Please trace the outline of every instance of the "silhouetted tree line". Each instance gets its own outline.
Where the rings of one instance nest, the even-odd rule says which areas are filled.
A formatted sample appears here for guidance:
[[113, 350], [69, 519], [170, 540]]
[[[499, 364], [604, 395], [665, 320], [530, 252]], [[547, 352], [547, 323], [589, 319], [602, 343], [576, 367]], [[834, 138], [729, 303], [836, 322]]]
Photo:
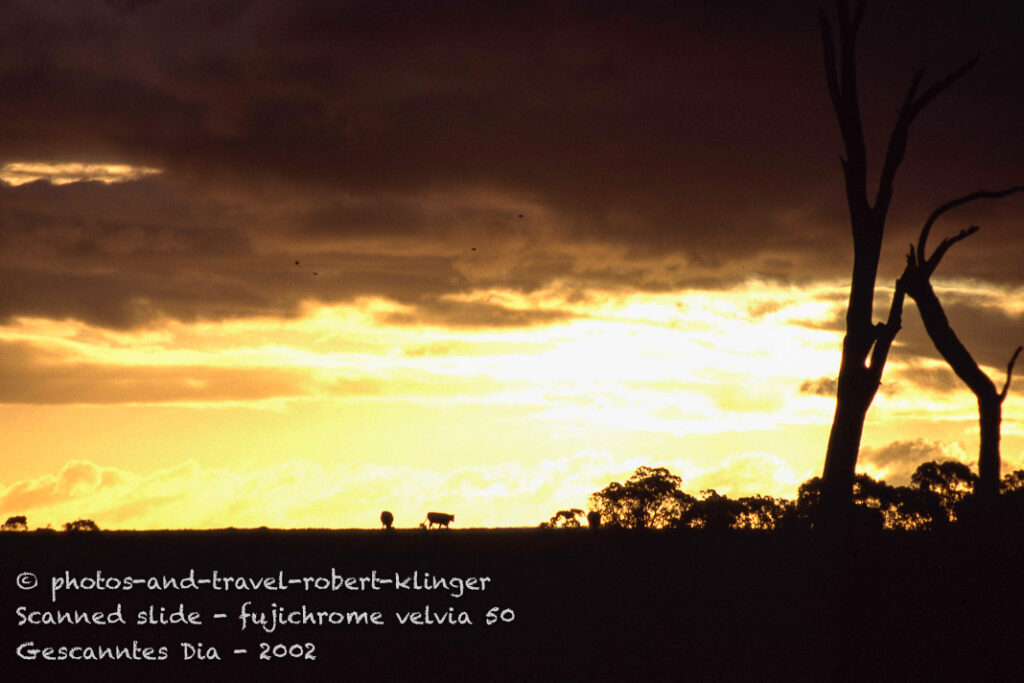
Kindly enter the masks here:
[[[28, 530], [27, 517], [23, 515], [9, 517], [0, 528], [0, 531], [6, 531], [23, 532]], [[79, 531], [98, 531], [99, 527], [93, 520], [87, 519], [79, 519], [72, 522], [68, 522], [63, 525], [64, 531], [76, 532]], [[53, 531], [48, 526], [44, 529], [37, 529], [37, 531]]]
[[8, 518], [0, 529], [4, 531], [23, 531], [27, 530], [27, 517], [22, 515], [20, 516], [13, 516]]
[[93, 520], [87, 519], [79, 519], [72, 522], [68, 522], [63, 525], [64, 531], [72, 532], [93, 531], [98, 531], [99, 529], [98, 525]]
[[[819, 476], [801, 483], [795, 500], [758, 495], [733, 499], [712, 489], [702, 490], [696, 497], [681, 490], [682, 479], [665, 468], [639, 467], [625, 483], [614, 482], [589, 497], [591, 512], [586, 516], [591, 527], [602, 526], [626, 529], [654, 529], [757, 530], [810, 529], [822, 509], [824, 484]], [[862, 529], [920, 531], [945, 529], [956, 523], [971, 521], [975, 508], [974, 492], [978, 477], [964, 463], [930, 461], [917, 466], [908, 486], [893, 486], [864, 474], [855, 475], [852, 491], [856, 525]], [[1017, 470], [1000, 480], [1004, 517], [1024, 521], [1024, 470]], [[540, 526], [548, 528], [580, 528], [584, 510], [573, 508], [560, 511]]]

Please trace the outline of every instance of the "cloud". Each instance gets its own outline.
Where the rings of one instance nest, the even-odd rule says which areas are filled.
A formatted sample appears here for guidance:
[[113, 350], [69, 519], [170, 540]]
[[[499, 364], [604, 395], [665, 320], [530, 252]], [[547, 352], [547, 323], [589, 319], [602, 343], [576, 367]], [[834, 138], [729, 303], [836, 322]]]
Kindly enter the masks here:
[[[981, 365], [996, 369], [987, 373], [999, 387], [1005, 379], [1006, 366], [1015, 348], [1024, 342], [1024, 310], [1009, 308], [1019, 299], [1020, 291], [1007, 291], [997, 298], [989, 288], [953, 287], [936, 282], [935, 290], [954, 332], [972, 356]], [[904, 313], [904, 327], [897, 339], [897, 357], [919, 356], [941, 360], [925, 330], [917, 312], [908, 308]]]
[[125, 483], [128, 477], [117, 468], [101, 467], [91, 462], [80, 460], [71, 460], [55, 475], [45, 475], [35, 479], [18, 482], [8, 487], [0, 497], [0, 509], [9, 510], [44, 508], [55, 504], [77, 499], [87, 499], [95, 495], [114, 489]]
[[[1006, 365], [1017, 345], [1024, 343], [1024, 310], [1018, 303], [1023, 292], [1018, 288], [999, 288], [986, 281], [968, 280], [945, 280], [934, 278], [933, 285], [954, 332], [975, 360], [999, 387], [1005, 379]], [[907, 298], [903, 313], [901, 330], [896, 338], [883, 379], [882, 391], [888, 393], [921, 389], [946, 393], [965, 388], [939, 354], [924, 328], [913, 301]], [[826, 321], [795, 321], [804, 328], [845, 331], [845, 307], [837, 307], [833, 318]], [[827, 396], [835, 393], [835, 378], [823, 377], [801, 383], [800, 393]], [[881, 288], [876, 298], [875, 320], [881, 321], [887, 316], [891, 293]]]
[[735, 498], [759, 494], [790, 498], [794, 498], [798, 476], [789, 464], [777, 456], [766, 453], [755, 452], [730, 456], [724, 459], [720, 466], [705, 471], [684, 481], [683, 489], [694, 494], [701, 490], [714, 489], [719, 493]]
[[53, 163], [42, 162], [6, 162], [0, 169], [0, 181], [14, 186], [44, 180], [56, 185], [61, 185], [76, 182], [100, 182], [106, 184], [135, 180], [146, 176], [161, 173], [159, 169], [118, 164]]
[[[525, 380], [498, 378], [477, 370], [458, 373], [378, 359], [377, 367], [359, 368], [329, 356], [300, 355], [297, 360], [275, 356], [273, 349], [261, 355], [260, 349], [223, 349], [182, 356], [194, 358], [194, 363], [157, 362], [152, 357], [147, 364], [123, 357], [101, 362], [89, 360], [76, 349], [48, 349], [23, 342], [0, 342], [0, 372], [5, 380], [0, 389], [0, 403], [47, 405], [76, 404], [126, 404], [248, 402], [309, 397], [324, 398], [368, 397], [419, 398], [476, 397], [524, 387]], [[253, 359], [239, 366], [237, 356], [248, 353]], [[318, 368], [317, 360], [327, 364]]]
[[[303, 301], [346, 302], [360, 296], [386, 297], [423, 310], [411, 319], [457, 325], [534, 325], [538, 316], [445, 306], [446, 297], [492, 286], [531, 291], [562, 282], [580, 290], [722, 288], [753, 277], [792, 284], [845, 276], [851, 262], [835, 128], [822, 81], [814, 4], [693, 3], [636, 5], [624, 13], [608, 2], [582, 6], [437, 3], [383, 7], [374, 3], [269, 2], [80, 2], [65, 6], [19, 0], [0, 7], [0, 112], [7, 131], [0, 143], [3, 163], [161, 169], [163, 174], [114, 184], [33, 182], [0, 188], [0, 318], [29, 315], [86, 320], [113, 328], [136, 328], [161, 317], [218, 320], [258, 315], [295, 316]], [[992, 1], [965, 10], [953, 2], [869, 11], [862, 65], [866, 128], [886, 131], [907, 79], [920, 60], [944, 68], [950, 44], [968, 55], [980, 44], [992, 57], [917, 122], [890, 227], [891, 244], [904, 244], [934, 205], [975, 187], [1004, 185], [1020, 175], [1024, 142], [1014, 114], [1024, 102], [1015, 81], [1023, 60], [1015, 48], [1019, 19]], [[1020, 200], [958, 211], [950, 220], [981, 222], [984, 232], [954, 248], [943, 271], [1019, 286]], [[882, 278], [898, 274], [902, 248], [884, 250]]]
[[896, 364], [887, 374], [895, 380], [895, 384], [887, 381], [886, 386], [892, 387], [894, 392], [908, 390], [913, 393], [921, 390], [947, 393], [965, 390], [965, 386], [948, 366], [917, 363], [910, 363], [902, 366]]
[[896, 441], [880, 448], [862, 447], [860, 452], [858, 469], [864, 471], [876, 479], [883, 479], [891, 485], [908, 485], [912, 474], [920, 464], [931, 461], [956, 460], [972, 466], [976, 466], [959, 443], [946, 443], [919, 438], [914, 440]]
[[802, 394], [817, 396], [832, 397], [836, 395], [837, 387], [837, 380], [833, 377], [824, 377], [814, 380], [806, 380], [802, 382], [798, 390]]
[[438, 325], [455, 328], [476, 327], [527, 327], [563, 321], [575, 317], [572, 312], [555, 310], [534, 310], [512, 309], [504, 306], [475, 302], [461, 302], [439, 301], [417, 307], [411, 312], [388, 312], [380, 315], [381, 322], [388, 324], [411, 325]]
[[[301, 395], [309, 392], [310, 381], [305, 372], [293, 369], [257, 367], [247, 368], [232, 368], [204, 366], [128, 366], [85, 362], [54, 351], [47, 352], [23, 343], [0, 342], [0, 372], [5, 380], [0, 390], [0, 403], [46, 404], [85, 403], [95, 404], [200, 401], [256, 400]], [[360, 388], [349, 386], [349, 390]]]
[[553, 344], [549, 342], [512, 341], [473, 341], [453, 340], [451, 341], [411, 345], [403, 349], [403, 354], [411, 358], [417, 358], [443, 356], [484, 356], [510, 354], [528, 354], [552, 350]]

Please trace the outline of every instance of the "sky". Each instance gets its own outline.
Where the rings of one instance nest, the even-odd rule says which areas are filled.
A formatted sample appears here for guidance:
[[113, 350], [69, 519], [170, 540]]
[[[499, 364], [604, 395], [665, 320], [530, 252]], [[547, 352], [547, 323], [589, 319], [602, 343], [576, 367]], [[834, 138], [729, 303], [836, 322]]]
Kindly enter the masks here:
[[[843, 147], [825, 87], [817, 6], [809, 2], [376, 2], [120, 0], [10, 0], [0, 10], [0, 516], [26, 514], [31, 528], [89, 517], [103, 528], [372, 527], [387, 508], [400, 526], [416, 526], [430, 509], [454, 513], [461, 527], [534, 526], [643, 465], [669, 467], [687, 491], [794, 497], [799, 483], [820, 473], [832, 415], [852, 252], [839, 160]], [[908, 248], [932, 208], [970, 191], [1024, 184], [1023, 8], [1001, 2], [870, 2], [857, 49], [872, 183], [913, 71], [935, 80], [978, 53], [979, 64], [918, 116], [896, 187], [878, 278], [877, 315], [881, 320]], [[974, 464], [977, 451], [976, 401], [937, 356], [910, 301], [865, 430], [858, 470], [900, 485], [922, 461], [951, 458]], [[999, 387], [1014, 348], [1024, 342], [1024, 196], [963, 206], [937, 223], [933, 239], [979, 224], [981, 231], [950, 249], [933, 280], [955, 330]], [[1024, 392], [1018, 384], [1003, 406], [1003, 472], [1024, 467]]]

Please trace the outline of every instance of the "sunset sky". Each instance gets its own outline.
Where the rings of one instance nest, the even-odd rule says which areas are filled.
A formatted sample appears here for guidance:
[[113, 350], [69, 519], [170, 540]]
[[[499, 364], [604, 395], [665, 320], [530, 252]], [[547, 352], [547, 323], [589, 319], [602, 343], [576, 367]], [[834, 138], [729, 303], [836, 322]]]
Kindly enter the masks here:
[[[390, 508], [399, 527], [419, 524], [428, 509], [453, 512], [457, 527], [535, 525], [642, 465], [668, 466], [688, 491], [795, 496], [797, 484], [820, 473], [832, 415], [852, 251], [839, 162], [842, 146], [825, 87], [815, 2], [363, 2], [168, 0], [13, 0], [0, 7], [0, 518], [25, 513], [32, 528], [87, 517], [104, 528], [371, 527]], [[860, 88], [874, 179], [896, 112], [916, 67], [933, 80], [980, 52], [979, 65], [925, 110], [913, 127], [888, 226], [877, 299], [880, 320], [909, 244], [933, 207], [970, 191], [1024, 184], [1024, 7], [994, 0], [870, 2], [859, 42]], [[935, 353], [910, 301], [865, 432], [859, 470], [901, 484], [924, 459], [977, 459], [976, 402]], [[936, 275], [936, 288], [956, 331], [1000, 387], [1013, 349], [1024, 341], [1024, 196], [953, 211], [935, 227], [935, 239], [976, 223], [982, 231], [950, 250]], [[1004, 403], [1003, 473], [1024, 467], [1024, 378]]]

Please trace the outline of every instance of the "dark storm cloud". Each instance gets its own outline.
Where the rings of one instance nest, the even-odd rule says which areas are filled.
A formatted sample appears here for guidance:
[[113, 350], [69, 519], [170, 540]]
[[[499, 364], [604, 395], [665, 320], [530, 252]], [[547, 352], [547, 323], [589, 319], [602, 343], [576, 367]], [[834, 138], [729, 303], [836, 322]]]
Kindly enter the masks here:
[[[998, 369], [988, 373], [996, 385], [1001, 388], [1005, 375], [1006, 366], [1015, 348], [1024, 343], [1024, 314], [1011, 314], [1005, 310], [968, 297], [944, 296], [942, 289], [936, 286], [936, 291], [954, 331], [978, 364]], [[904, 326], [897, 339], [896, 358], [924, 356], [939, 358], [924, 328], [916, 309], [911, 306], [904, 313]]]
[[[444, 296], [487, 285], [531, 291], [558, 281], [612, 288], [722, 287], [754, 276], [788, 282], [847, 275], [851, 253], [837, 157], [842, 150], [823, 82], [815, 3], [520, 3], [293, 2], [259, 1], [42, 2], [23, 0], [0, 5], [0, 160], [118, 162], [164, 169], [163, 176], [119, 185], [34, 185], [0, 189], [0, 315], [75, 317], [112, 327], [131, 327], [161, 314], [186, 319], [297, 313], [301, 300], [346, 301], [361, 295], [381, 295], [421, 309], [410, 319], [459, 325], [533, 324], [550, 315], [445, 304]], [[910, 74], [923, 63], [935, 77], [975, 52], [983, 53], [979, 67], [926, 110], [914, 127], [898, 190], [882, 274], [899, 270], [904, 245], [934, 205], [972, 189], [1024, 183], [1020, 36], [1023, 12], [1002, 3], [921, 2], [871, 3], [861, 34], [862, 89], [872, 159], [876, 165]], [[1023, 199], [950, 217], [948, 232], [977, 217], [986, 230], [956, 247], [942, 271], [1020, 284]], [[616, 257], [591, 262], [594, 247]]]
[[[903, 391], [914, 393], [921, 389], [946, 393], [965, 390], [967, 388], [947, 366], [924, 366], [913, 362], [907, 367], [894, 368], [888, 374], [887, 382], [882, 385], [890, 387], [893, 393], [899, 393]], [[895, 380], [894, 387], [891, 380]]]

